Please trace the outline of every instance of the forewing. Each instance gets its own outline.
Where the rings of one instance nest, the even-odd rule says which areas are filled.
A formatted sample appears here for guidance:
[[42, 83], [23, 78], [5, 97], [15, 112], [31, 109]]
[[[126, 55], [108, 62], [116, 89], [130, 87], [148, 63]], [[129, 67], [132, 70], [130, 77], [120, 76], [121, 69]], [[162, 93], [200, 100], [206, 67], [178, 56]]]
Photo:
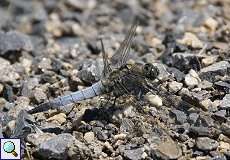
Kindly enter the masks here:
[[108, 73], [112, 71], [111, 67], [110, 66], [108, 61], [108, 57], [105, 51], [104, 45], [102, 39], [100, 39], [102, 50], [102, 54], [104, 66], [103, 73], [103, 77], [107, 77], [105, 76], [109, 74]]
[[129, 51], [133, 40], [135, 36], [136, 29], [138, 25], [137, 21], [135, 21], [132, 25], [128, 33], [125, 37], [125, 38], [121, 44], [119, 48], [111, 58], [111, 65], [116, 68], [118, 68], [125, 64], [129, 58]]

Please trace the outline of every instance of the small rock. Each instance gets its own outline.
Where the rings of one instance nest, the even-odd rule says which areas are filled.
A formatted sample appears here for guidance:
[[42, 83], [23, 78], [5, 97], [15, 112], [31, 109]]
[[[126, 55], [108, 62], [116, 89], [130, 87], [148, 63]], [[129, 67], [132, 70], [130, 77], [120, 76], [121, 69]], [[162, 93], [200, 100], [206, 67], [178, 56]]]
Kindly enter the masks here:
[[47, 97], [43, 90], [39, 88], [35, 88], [34, 93], [33, 93], [35, 98], [38, 103], [45, 102], [43, 101], [47, 99]]
[[126, 138], [127, 134], [122, 133], [120, 134], [114, 135], [114, 139], [117, 140], [124, 140]]
[[202, 69], [201, 68], [200, 60], [198, 59], [204, 58], [200, 55], [192, 53], [188, 53], [183, 51], [184, 52], [177, 52], [173, 53], [171, 57], [168, 59], [171, 59], [172, 66], [173, 66], [179, 69], [179, 70], [187, 72], [188, 71], [191, 69], [198, 70]]
[[192, 113], [189, 115], [189, 119], [188, 119], [191, 124], [194, 124], [197, 120], [199, 116], [200, 115], [196, 113]]
[[214, 84], [208, 81], [204, 80], [202, 82], [198, 84], [198, 88], [205, 89], [211, 89], [213, 85]]
[[89, 148], [83, 143], [76, 139], [73, 142], [73, 143], [68, 150], [68, 157], [71, 157], [69, 158], [73, 160], [82, 159], [87, 159], [91, 158], [91, 154], [92, 154]]
[[73, 7], [78, 10], [83, 11], [88, 9], [92, 9], [96, 6], [97, 2], [96, 0], [67, 0], [67, 1], [66, 3], [70, 5], [72, 7]]
[[218, 147], [219, 143], [215, 140], [211, 139], [207, 137], [199, 137], [198, 139], [197, 137], [196, 144], [197, 148], [203, 151], [209, 151], [214, 150]]
[[205, 20], [204, 24], [204, 28], [205, 27], [211, 32], [209, 33], [214, 33], [215, 32], [218, 25], [218, 22], [214, 19], [210, 17], [209, 18]]
[[220, 141], [219, 144], [219, 149], [224, 150], [230, 150], [230, 144], [226, 142]]
[[204, 66], [207, 66], [212, 64], [217, 61], [218, 57], [216, 56], [210, 56], [203, 58], [202, 61], [201, 61]]
[[212, 81], [211, 82], [216, 80], [216, 76], [223, 76], [228, 75], [228, 71], [230, 67], [230, 66], [229, 62], [225, 61], [219, 61], [221, 62], [214, 63], [214, 64], [201, 69], [199, 75], [201, 79], [204, 79], [208, 81]]
[[114, 151], [112, 146], [111, 145], [107, 140], [104, 144], [105, 147], [112, 153]]
[[9, 82], [14, 84], [20, 77], [20, 76], [16, 71], [16, 70], [10, 63], [10, 62], [2, 58], [0, 58], [0, 65], [1, 63], [0, 72], [0, 82]]
[[201, 108], [207, 111], [212, 105], [212, 101], [210, 99], [206, 99], [199, 102]]
[[217, 121], [221, 122], [221, 123], [226, 121], [226, 116], [225, 118], [226, 114], [226, 110], [222, 110], [215, 112], [212, 116], [213, 119]]
[[74, 142], [74, 138], [71, 134], [65, 133], [63, 133], [51, 138], [48, 140], [40, 144], [38, 150], [37, 149], [37, 154], [38, 154], [45, 159], [53, 159], [66, 160], [67, 158], [67, 149], [71, 146], [72, 146]]
[[198, 75], [195, 71], [191, 69], [187, 75], [185, 77], [185, 84], [190, 87], [193, 87], [198, 85], [201, 81]]
[[182, 156], [182, 151], [180, 147], [173, 141], [172, 140], [168, 140], [166, 141], [161, 143], [156, 147], [156, 151], [155, 149], [153, 153], [155, 158], [156, 157], [157, 157], [164, 160], [173, 159], [177, 159]]
[[2, 92], [4, 87], [0, 82], [0, 95]]
[[86, 134], [85, 132], [84, 139], [87, 141], [85, 142], [92, 143], [90, 142], [94, 141], [95, 137], [94, 132], [87, 132]]
[[61, 125], [66, 122], [66, 115], [64, 113], [60, 113], [58, 114], [53, 116], [47, 119], [48, 122], [53, 122]]
[[174, 109], [174, 110], [171, 111], [172, 113], [176, 118], [176, 122], [179, 124], [183, 124], [187, 121], [187, 117], [185, 113], [179, 110]]
[[174, 81], [173, 81], [169, 83], [169, 91], [176, 93], [177, 92], [180, 90], [181, 90], [181, 89], [183, 85], [184, 84]]
[[146, 94], [145, 98], [150, 102], [150, 104], [154, 105], [152, 106], [161, 107], [163, 104], [162, 99], [157, 95], [150, 94]]
[[39, 62], [38, 67], [39, 68], [43, 70], [47, 70], [52, 69], [51, 60], [48, 58], [41, 58], [43, 59]]
[[229, 123], [222, 123], [220, 129], [221, 127], [221, 131], [223, 132], [223, 134], [230, 137], [230, 127]]
[[230, 93], [230, 83], [222, 81], [217, 81], [219, 82], [215, 82], [214, 86], [215, 84], [215, 86], [218, 90], [222, 90], [227, 93]]
[[26, 137], [26, 139], [27, 141], [35, 146], [39, 146], [42, 142], [43, 143], [56, 136], [55, 134], [51, 133], [32, 133], [30, 134]]
[[171, 68], [168, 68], [168, 72], [176, 78], [176, 81], [180, 82], [184, 79], [185, 75], [185, 74], [178, 69], [173, 67], [169, 67]]
[[210, 131], [208, 127], [206, 127], [200, 126], [202, 127], [191, 126], [189, 129], [189, 133], [196, 136], [210, 136], [211, 135]]
[[11, 135], [12, 135], [15, 129], [16, 125], [16, 121], [15, 120], [11, 120], [7, 125], [5, 131], [4, 131], [6, 135], [10, 136]]
[[108, 140], [108, 135], [106, 131], [101, 129], [101, 127], [94, 127], [93, 130], [94, 133], [98, 139], [99, 140], [104, 141]]
[[[31, 40], [30, 42], [30, 38], [26, 35], [17, 31], [11, 31], [6, 33], [0, 32], [0, 54], [3, 55], [7, 52], [16, 51], [20, 51], [23, 50], [27, 51], [31, 51], [33, 50], [33, 46]], [[13, 53], [15, 52], [11, 52]]]
[[230, 94], [226, 94], [223, 99], [223, 100], [220, 101], [220, 108], [225, 109], [226, 109], [230, 108]]
[[131, 160], [141, 160], [142, 158], [143, 153], [144, 155], [144, 148], [136, 148], [138, 149], [124, 150], [124, 157]]
[[184, 36], [181, 40], [178, 40], [178, 42], [185, 45], [190, 46], [194, 48], [201, 48], [203, 47], [203, 43], [197, 38], [197, 36], [192, 33], [188, 32], [186, 32]]

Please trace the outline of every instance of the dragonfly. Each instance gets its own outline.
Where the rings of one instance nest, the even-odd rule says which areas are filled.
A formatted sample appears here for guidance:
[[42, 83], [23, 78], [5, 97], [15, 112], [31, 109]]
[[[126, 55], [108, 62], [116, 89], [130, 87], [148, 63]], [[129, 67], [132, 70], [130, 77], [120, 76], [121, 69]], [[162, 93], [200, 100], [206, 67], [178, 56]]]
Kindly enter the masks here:
[[42, 103], [27, 112], [34, 113], [46, 111], [50, 109], [56, 109], [61, 106], [63, 106], [74, 103], [77, 103], [84, 100], [110, 93], [113, 97], [117, 98], [123, 95], [133, 95], [139, 97], [143, 95], [148, 91], [149, 81], [156, 79], [159, 74], [159, 69], [151, 63], [136, 63], [138, 62], [131, 63], [129, 62], [130, 58], [130, 49], [136, 34], [136, 30], [138, 26], [138, 22], [134, 21], [125, 37], [120, 46], [113, 56], [109, 59], [106, 53], [104, 45], [102, 39], [100, 39], [101, 45], [102, 55], [104, 67], [103, 70], [102, 78], [91, 86], [81, 90], [72, 93], [68, 95], [58, 97], [54, 99], [47, 102]]

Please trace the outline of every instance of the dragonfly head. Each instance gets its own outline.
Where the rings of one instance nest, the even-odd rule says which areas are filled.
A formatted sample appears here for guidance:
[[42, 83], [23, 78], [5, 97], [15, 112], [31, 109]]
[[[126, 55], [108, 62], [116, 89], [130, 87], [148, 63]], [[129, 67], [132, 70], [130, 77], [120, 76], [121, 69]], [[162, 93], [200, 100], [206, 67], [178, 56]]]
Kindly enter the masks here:
[[146, 63], [143, 67], [143, 73], [145, 77], [151, 79], [152, 80], [156, 79], [159, 74], [159, 69], [155, 66], [149, 63]]

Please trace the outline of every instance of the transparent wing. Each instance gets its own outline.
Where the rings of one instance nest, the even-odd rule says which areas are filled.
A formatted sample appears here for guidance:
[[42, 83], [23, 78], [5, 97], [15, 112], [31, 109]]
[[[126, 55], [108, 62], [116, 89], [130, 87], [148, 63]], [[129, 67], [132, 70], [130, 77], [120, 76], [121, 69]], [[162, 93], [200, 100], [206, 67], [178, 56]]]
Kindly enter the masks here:
[[105, 51], [104, 45], [102, 39], [100, 39], [101, 43], [102, 50], [102, 54], [104, 66], [103, 73], [103, 77], [107, 77], [105, 76], [109, 74], [108, 73], [112, 71], [111, 67], [110, 66], [108, 61], [108, 57]]
[[135, 20], [131, 27], [128, 33], [125, 38], [121, 44], [119, 48], [111, 58], [111, 65], [114, 67], [118, 68], [125, 64], [127, 61], [129, 57], [129, 51], [133, 40], [135, 36], [136, 29], [138, 25], [138, 22], [136, 21]]

